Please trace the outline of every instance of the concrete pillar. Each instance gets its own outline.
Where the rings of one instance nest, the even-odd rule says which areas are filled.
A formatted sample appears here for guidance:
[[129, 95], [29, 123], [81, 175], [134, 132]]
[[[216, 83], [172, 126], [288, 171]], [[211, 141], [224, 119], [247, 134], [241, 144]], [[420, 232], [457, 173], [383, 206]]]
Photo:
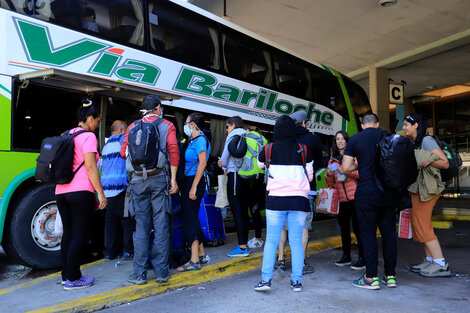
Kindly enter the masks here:
[[388, 69], [378, 68], [372, 65], [369, 68], [370, 101], [373, 112], [378, 116], [380, 123], [380, 127], [390, 132], [389, 94], [388, 77]]

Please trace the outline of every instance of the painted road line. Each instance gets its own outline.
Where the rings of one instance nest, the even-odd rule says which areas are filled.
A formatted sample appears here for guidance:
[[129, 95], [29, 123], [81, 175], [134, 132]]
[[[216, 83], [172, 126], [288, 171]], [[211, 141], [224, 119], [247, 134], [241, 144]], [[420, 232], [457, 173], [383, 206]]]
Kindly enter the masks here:
[[[35, 313], [50, 312], [89, 312], [130, 302], [178, 288], [190, 286], [203, 283], [260, 268], [262, 264], [262, 252], [257, 252], [248, 257], [232, 259], [204, 266], [200, 271], [194, 272], [186, 272], [175, 274], [168, 282], [161, 284], [157, 283], [153, 280], [143, 285], [132, 285], [115, 289], [102, 293], [70, 301], [65, 302], [31, 311]], [[319, 252], [341, 247], [341, 237], [335, 236], [326, 239], [320, 242], [313, 242], [308, 244], [308, 254], [315, 254]]]
[[445, 215], [440, 215], [432, 216], [432, 220], [435, 221], [449, 221], [447, 220], [456, 221], [470, 221], [470, 215], [455, 215], [443, 214]]
[[[56, 278], [61, 276], [61, 272], [57, 272], [46, 276], [34, 279], [30, 281], [0, 290], [0, 296], [20, 289], [23, 288], [31, 286], [42, 281]], [[86, 264], [82, 265], [79, 269], [83, 269], [102, 263], [106, 261], [105, 259], [100, 259], [100, 260]]]
[[450, 221], [432, 221], [432, 227], [438, 229], [451, 229], [453, 227], [453, 223]]

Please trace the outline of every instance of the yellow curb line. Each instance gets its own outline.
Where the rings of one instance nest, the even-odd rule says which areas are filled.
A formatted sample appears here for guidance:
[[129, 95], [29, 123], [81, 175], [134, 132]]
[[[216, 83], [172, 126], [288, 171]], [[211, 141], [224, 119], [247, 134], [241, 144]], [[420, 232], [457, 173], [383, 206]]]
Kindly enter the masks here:
[[432, 216], [432, 220], [435, 221], [451, 220], [462, 221], [470, 221], [470, 215], [435, 215], [437, 216]]
[[[44, 280], [47, 280], [55, 278], [61, 276], [61, 272], [57, 272], [46, 276], [34, 279], [30, 281], [0, 290], [0, 296], [8, 293], [14, 291], [18, 290], [22, 288], [28, 287], [33, 285]], [[100, 259], [100, 260], [86, 264], [83, 265], [79, 268], [82, 269], [82, 270], [91, 266], [96, 265], [102, 263], [106, 261], [105, 259]]]
[[432, 221], [432, 227], [438, 229], [451, 229], [453, 227], [453, 223], [450, 221]]
[[[175, 289], [202, 283], [246, 272], [261, 267], [262, 261], [262, 251], [247, 257], [232, 259], [204, 266], [200, 271], [194, 272], [187, 272], [175, 274], [168, 282], [162, 284], [151, 281], [143, 285], [132, 285], [119, 288], [98, 294], [70, 301], [65, 302], [31, 311], [36, 313], [43, 312], [89, 312], [126, 303]], [[309, 243], [307, 250], [307, 254], [315, 254], [319, 252], [339, 247], [341, 246], [341, 239], [339, 235], [334, 237], [330, 237], [323, 241]]]

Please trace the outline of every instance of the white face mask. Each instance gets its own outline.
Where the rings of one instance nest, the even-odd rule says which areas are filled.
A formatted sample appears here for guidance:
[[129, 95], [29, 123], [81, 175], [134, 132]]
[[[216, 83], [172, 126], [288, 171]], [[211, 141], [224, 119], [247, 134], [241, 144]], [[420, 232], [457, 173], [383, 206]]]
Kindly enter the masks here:
[[194, 130], [190, 129], [190, 128], [188, 124], [184, 125], [184, 133], [189, 137], [191, 137], [192, 131]]

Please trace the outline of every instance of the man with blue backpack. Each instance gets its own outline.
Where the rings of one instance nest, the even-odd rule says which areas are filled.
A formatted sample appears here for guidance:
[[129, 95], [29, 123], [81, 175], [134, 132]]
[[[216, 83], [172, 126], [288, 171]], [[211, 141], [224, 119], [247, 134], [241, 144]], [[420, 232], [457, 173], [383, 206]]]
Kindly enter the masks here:
[[[131, 198], [129, 209], [135, 215], [136, 229], [134, 236], [134, 254], [133, 273], [129, 276], [128, 281], [135, 284], [143, 284], [147, 282], [147, 263], [150, 254], [151, 264], [155, 272], [157, 282], [166, 282], [170, 277], [168, 260], [169, 256], [169, 226], [170, 194], [176, 193], [178, 189], [176, 177], [179, 160], [179, 151], [174, 124], [162, 118], [163, 110], [159, 97], [155, 95], [149, 95], [144, 98], [141, 108], [143, 118], [132, 123], [128, 129], [121, 150], [121, 156], [127, 159], [128, 169], [133, 173], [130, 182]], [[152, 244], [148, 243], [151, 229], [155, 230]]]

